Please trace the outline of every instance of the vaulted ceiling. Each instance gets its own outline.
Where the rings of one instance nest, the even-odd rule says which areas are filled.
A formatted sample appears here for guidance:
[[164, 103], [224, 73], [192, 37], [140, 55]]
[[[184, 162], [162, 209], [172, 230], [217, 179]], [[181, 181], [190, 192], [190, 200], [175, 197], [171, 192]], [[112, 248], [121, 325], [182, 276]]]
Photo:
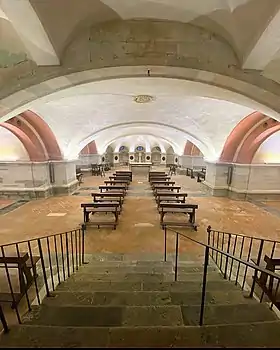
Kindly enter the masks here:
[[[4, 121], [27, 109], [37, 113], [51, 127], [65, 158], [75, 157], [86, 144], [94, 140], [101, 154], [111, 142], [117, 144], [123, 138], [145, 135], [149, 138], [158, 138], [164, 144], [171, 144], [177, 153], [182, 154], [186, 140], [192, 141], [209, 158], [216, 159], [220, 154], [227, 137], [238, 122], [249, 114], [257, 110], [279, 120], [280, 102], [280, 0], [74, 0], [0, 0], [0, 99], [0, 121]], [[155, 67], [164, 66], [190, 68], [188, 80], [176, 79], [172, 76], [164, 78], [161, 73], [148, 78], [138, 75], [140, 64], [148, 70], [150, 62]], [[131, 71], [127, 78], [121, 69], [114, 78], [98, 68], [124, 66]], [[137, 103], [135, 99], [138, 95], [151, 96], [151, 102]], [[152, 22], [152, 28], [146, 25]], [[73, 73], [69, 79], [67, 73]], [[226, 89], [221, 85], [227, 83]]]

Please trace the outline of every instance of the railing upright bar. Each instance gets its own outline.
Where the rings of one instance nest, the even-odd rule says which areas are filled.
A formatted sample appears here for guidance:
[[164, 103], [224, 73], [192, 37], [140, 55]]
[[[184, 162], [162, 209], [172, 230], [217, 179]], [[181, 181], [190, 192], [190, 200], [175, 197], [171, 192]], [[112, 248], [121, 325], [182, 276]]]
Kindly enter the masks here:
[[49, 237], [47, 237], [47, 246], [48, 256], [50, 271], [51, 278], [52, 288], [53, 292], [55, 290], [54, 279], [52, 266], [52, 262], [50, 250]]
[[167, 244], [167, 233], [166, 224], [164, 227], [164, 262], [168, 261], [167, 260], [167, 246], [166, 248]]
[[[24, 290], [24, 293], [26, 300], [29, 312], [30, 310], [31, 312], [31, 306], [28, 293], [27, 284], [27, 280], [25, 279], [24, 272], [22, 268], [20, 268], [18, 272], [19, 274], [19, 280], [20, 286], [22, 286]], [[16, 244], [16, 250], [18, 258], [20, 259], [20, 255], [19, 248], [18, 244]]]
[[76, 271], [77, 271], [79, 266], [78, 259], [78, 243], [77, 234], [77, 230], [75, 230], [75, 248], [76, 264]]
[[71, 231], [70, 234], [70, 238], [71, 250], [72, 266], [72, 271], [73, 273], [75, 272], [75, 268], [74, 253], [73, 238], [73, 231]]
[[[235, 285], [237, 285], [239, 273], [240, 268], [240, 264], [241, 264], [239, 260], [238, 265], [236, 276]], [[242, 241], [242, 243], [240, 253], [240, 260], [242, 257], [243, 250], [244, 244], [245, 236], [243, 236]]]
[[69, 253], [69, 246], [68, 239], [68, 235], [66, 232], [65, 236], [66, 242], [66, 259], [67, 267], [68, 279], [70, 276], [70, 268]]
[[[225, 265], [224, 279], [227, 279], [227, 275], [228, 263], [228, 259], [229, 259], [227, 255]], [[231, 238], [231, 234], [229, 234], [228, 238], [227, 253], [231, 252], [230, 251]]]
[[203, 324], [204, 313], [205, 307], [204, 309], [205, 303], [206, 288], [207, 278], [207, 271], [209, 260], [209, 248], [210, 247], [206, 246], [205, 251], [204, 270], [203, 275], [202, 294], [201, 304], [200, 311], [200, 316], [199, 325], [202, 326]]
[[85, 236], [86, 226], [84, 223], [82, 226], [82, 264], [83, 264], [87, 263], [85, 261]]
[[3, 326], [4, 332], [4, 333], [8, 333], [9, 332], [9, 328], [7, 322], [2, 308], [0, 304], [0, 319]]
[[64, 256], [63, 241], [63, 237], [61, 233], [59, 236], [60, 236], [60, 240], [61, 252], [62, 258], [62, 262], [63, 278], [65, 282], [66, 279], [65, 271]]
[[[238, 237], [239, 236], [235, 235], [234, 245], [232, 255], [236, 254], [235, 253], [237, 242]], [[232, 259], [231, 264], [229, 275], [229, 279], [230, 281], [231, 277], [233, 267], [234, 259]]]
[[176, 248], [175, 255], [175, 281], [177, 281], [178, 273], [178, 253], [179, 239], [179, 235], [180, 234], [176, 233], [176, 246], [175, 250]]
[[32, 266], [32, 269], [34, 281], [36, 294], [38, 304], [40, 305], [41, 301], [40, 302], [39, 290], [37, 280], [37, 276], [36, 267], [34, 263], [33, 255], [31, 245], [29, 240], [28, 242], [28, 249]]
[[56, 236], [54, 236], [54, 240], [55, 254], [56, 260], [57, 270], [58, 280], [58, 284], [60, 284], [61, 283], [60, 274], [59, 260], [58, 257], [57, 245]]
[[[222, 271], [222, 263], [223, 259], [223, 255], [221, 252], [220, 257], [220, 271]], [[222, 246], [221, 250], [223, 251], [224, 243], [224, 235], [225, 235], [223, 231], [222, 238]]]
[[[256, 264], [259, 265], [261, 260], [262, 253], [264, 244], [264, 242], [263, 238], [260, 242], [260, 243], [257, 259]], [[249, 297], [252, 298], [253, 296], [254, 291], [256, 282], [257, 274], [258, 276], [258, 272], [259, 271], [255, 270], [253, 278], [253, 280]]]
[[[220, 233], [218, 230], [217, 235], [217, 244], [216, 248], [219, 249], [219, 239]], [[218, 258], [218, 251], [216, 251], [215, 263], [217, 264]]]
[[[12, 300], [12, 307], [16, 310], [16, 314], [19, 324], [23, 323], [21, 321], [21, 320], [17, 305], [17, 304], [14, 291], [13, 292], [13, 288], [10, 275], [8, 266], [7, 262], [4, 262], [4, 265], [7, 278], [9, 287], [10, 289]], [[2, 257], [5, 258], [5, 255], [4, 246], [1, 246], [1, 249]]]
[[[250, 241], [249, 252], [248, 250], [247, 260], [249, 263], [252, 248], [253, 240], [253, 238], [251, 238]], [[249, 266], [245, 266], [244, 279], [243, 277], [242, 289], [244, 289], [244, 285], [245, 285], [246, 278], [248, 267]]]
[[276, 241], [274, 241], [271, 253], [270, 257], [272, 260], [273, 257], [276, 245]]
[[48, 287], [48, 282], [47, 278], [45, 265], [44, 258], [42, 250], [41, 240], [39, 239], [38, 238], [38, 243], [39, 253], [41, 261], [43, 276], [44, 281], [46, 290], [46, 296], [48, 297], [50, 296], [49, 285]]
[[79, 266], [83, 265], [82, 264], [82, 257], [81, 242], [81, 231], [79, 228], [78, 233], [78, 237], [79, 253]]

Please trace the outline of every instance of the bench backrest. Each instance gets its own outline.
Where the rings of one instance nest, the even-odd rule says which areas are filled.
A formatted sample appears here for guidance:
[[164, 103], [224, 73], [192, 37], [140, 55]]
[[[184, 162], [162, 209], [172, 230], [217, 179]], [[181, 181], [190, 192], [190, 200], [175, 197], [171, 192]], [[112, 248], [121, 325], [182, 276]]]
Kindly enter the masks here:
[[83, 203], [82, 202], [81, 207], [85, 209], [88, 208], [95, 208], [104, 207], [102, 208], [111, 207], [115, 207], [115, 208], [119, 206], [119, 204], [117, 203], [111, 203], [97, 202], [93, 202], [91, 203]]
[[160, 203], [160, 208], [164, 209], [165, 208], [169, 208], [186, 209], [198, 209], [198, 205], [197, 204], [181, 203], [162, 203], [161, 205]]
[[186, 193], [175, 193], [169, 192], [164, 194], [160, 193], [159, 193], [157, 197], [158, 197], [159, 201], [162, 197], [175, 197], [179, 199], [180, 197], [184, 197], [184, 198], [188, 196], [188, 194]]
[[124, 196], [123, 192], [104, 192], [100, 193], [98, 192], [96, 193], [91, 193], [91, 196], [94, 197], [124, 197]]
[[0, 263], [4, 263], [11, 264], [9, 263], [18, 264], [24, 264], [29, 258], [29, 256], [27, 252], [22, 253], [21, 251], [19, 254], [19, 256], [15, 253], [7, 253], [8, 255], [4, 257], [2, 256], [0, 256]]

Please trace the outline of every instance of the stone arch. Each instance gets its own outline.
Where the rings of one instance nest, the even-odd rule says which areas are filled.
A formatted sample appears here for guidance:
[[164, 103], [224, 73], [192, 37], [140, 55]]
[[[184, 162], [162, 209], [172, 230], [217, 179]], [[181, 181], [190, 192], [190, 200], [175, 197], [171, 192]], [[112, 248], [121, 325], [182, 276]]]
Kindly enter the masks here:
[[81, 150], [80, 154], [85, 155], [94, 154], [98, 154], [96, 145], [95, 140], [92, 141]]
[[44, 153], [43, 153], [38, 149], [36, 147], [32, 140], [20, 129], [16, 126], [9, 123], [3, 122], [5, 123], [0, 123], [0, 126], [6, 129], [12, 133], [21, 141], [27, 152], [31, 161], [38, 162], [42, 161], [46, 161], [46, 158]]
[[274, 119], [267, 116], [263, 114], [258, 112], [254, 112], [239, 122], [228, 137], [227, 139], [220, 157], [220, 162], [232, 162], [244, 164], [250, 164], [257, 150], [263, 142], [280, 128], [280, 123]]
[[42, 143], [43, 143], [45, 150], [46, 150], [48, 159], [53, 160], [62, 160], [63, 158], [61, 151], [55, 136], [48, 124], [39, 116], [35, 113], [29, 110], [26, 111], [20, 114], [20, 118], [21, 117], [34, 129]]

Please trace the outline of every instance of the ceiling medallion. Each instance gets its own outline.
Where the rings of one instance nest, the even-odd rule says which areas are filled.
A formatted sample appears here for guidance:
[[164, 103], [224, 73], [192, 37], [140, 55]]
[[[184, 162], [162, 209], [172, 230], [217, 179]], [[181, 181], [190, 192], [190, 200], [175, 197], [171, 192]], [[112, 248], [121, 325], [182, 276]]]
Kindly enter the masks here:
[[135, 97], [134, 96], [134, 101], [137, 103], [148, 103], [153, 101], [156, 99], [152, 96], [148, 95], [139, 95]]

